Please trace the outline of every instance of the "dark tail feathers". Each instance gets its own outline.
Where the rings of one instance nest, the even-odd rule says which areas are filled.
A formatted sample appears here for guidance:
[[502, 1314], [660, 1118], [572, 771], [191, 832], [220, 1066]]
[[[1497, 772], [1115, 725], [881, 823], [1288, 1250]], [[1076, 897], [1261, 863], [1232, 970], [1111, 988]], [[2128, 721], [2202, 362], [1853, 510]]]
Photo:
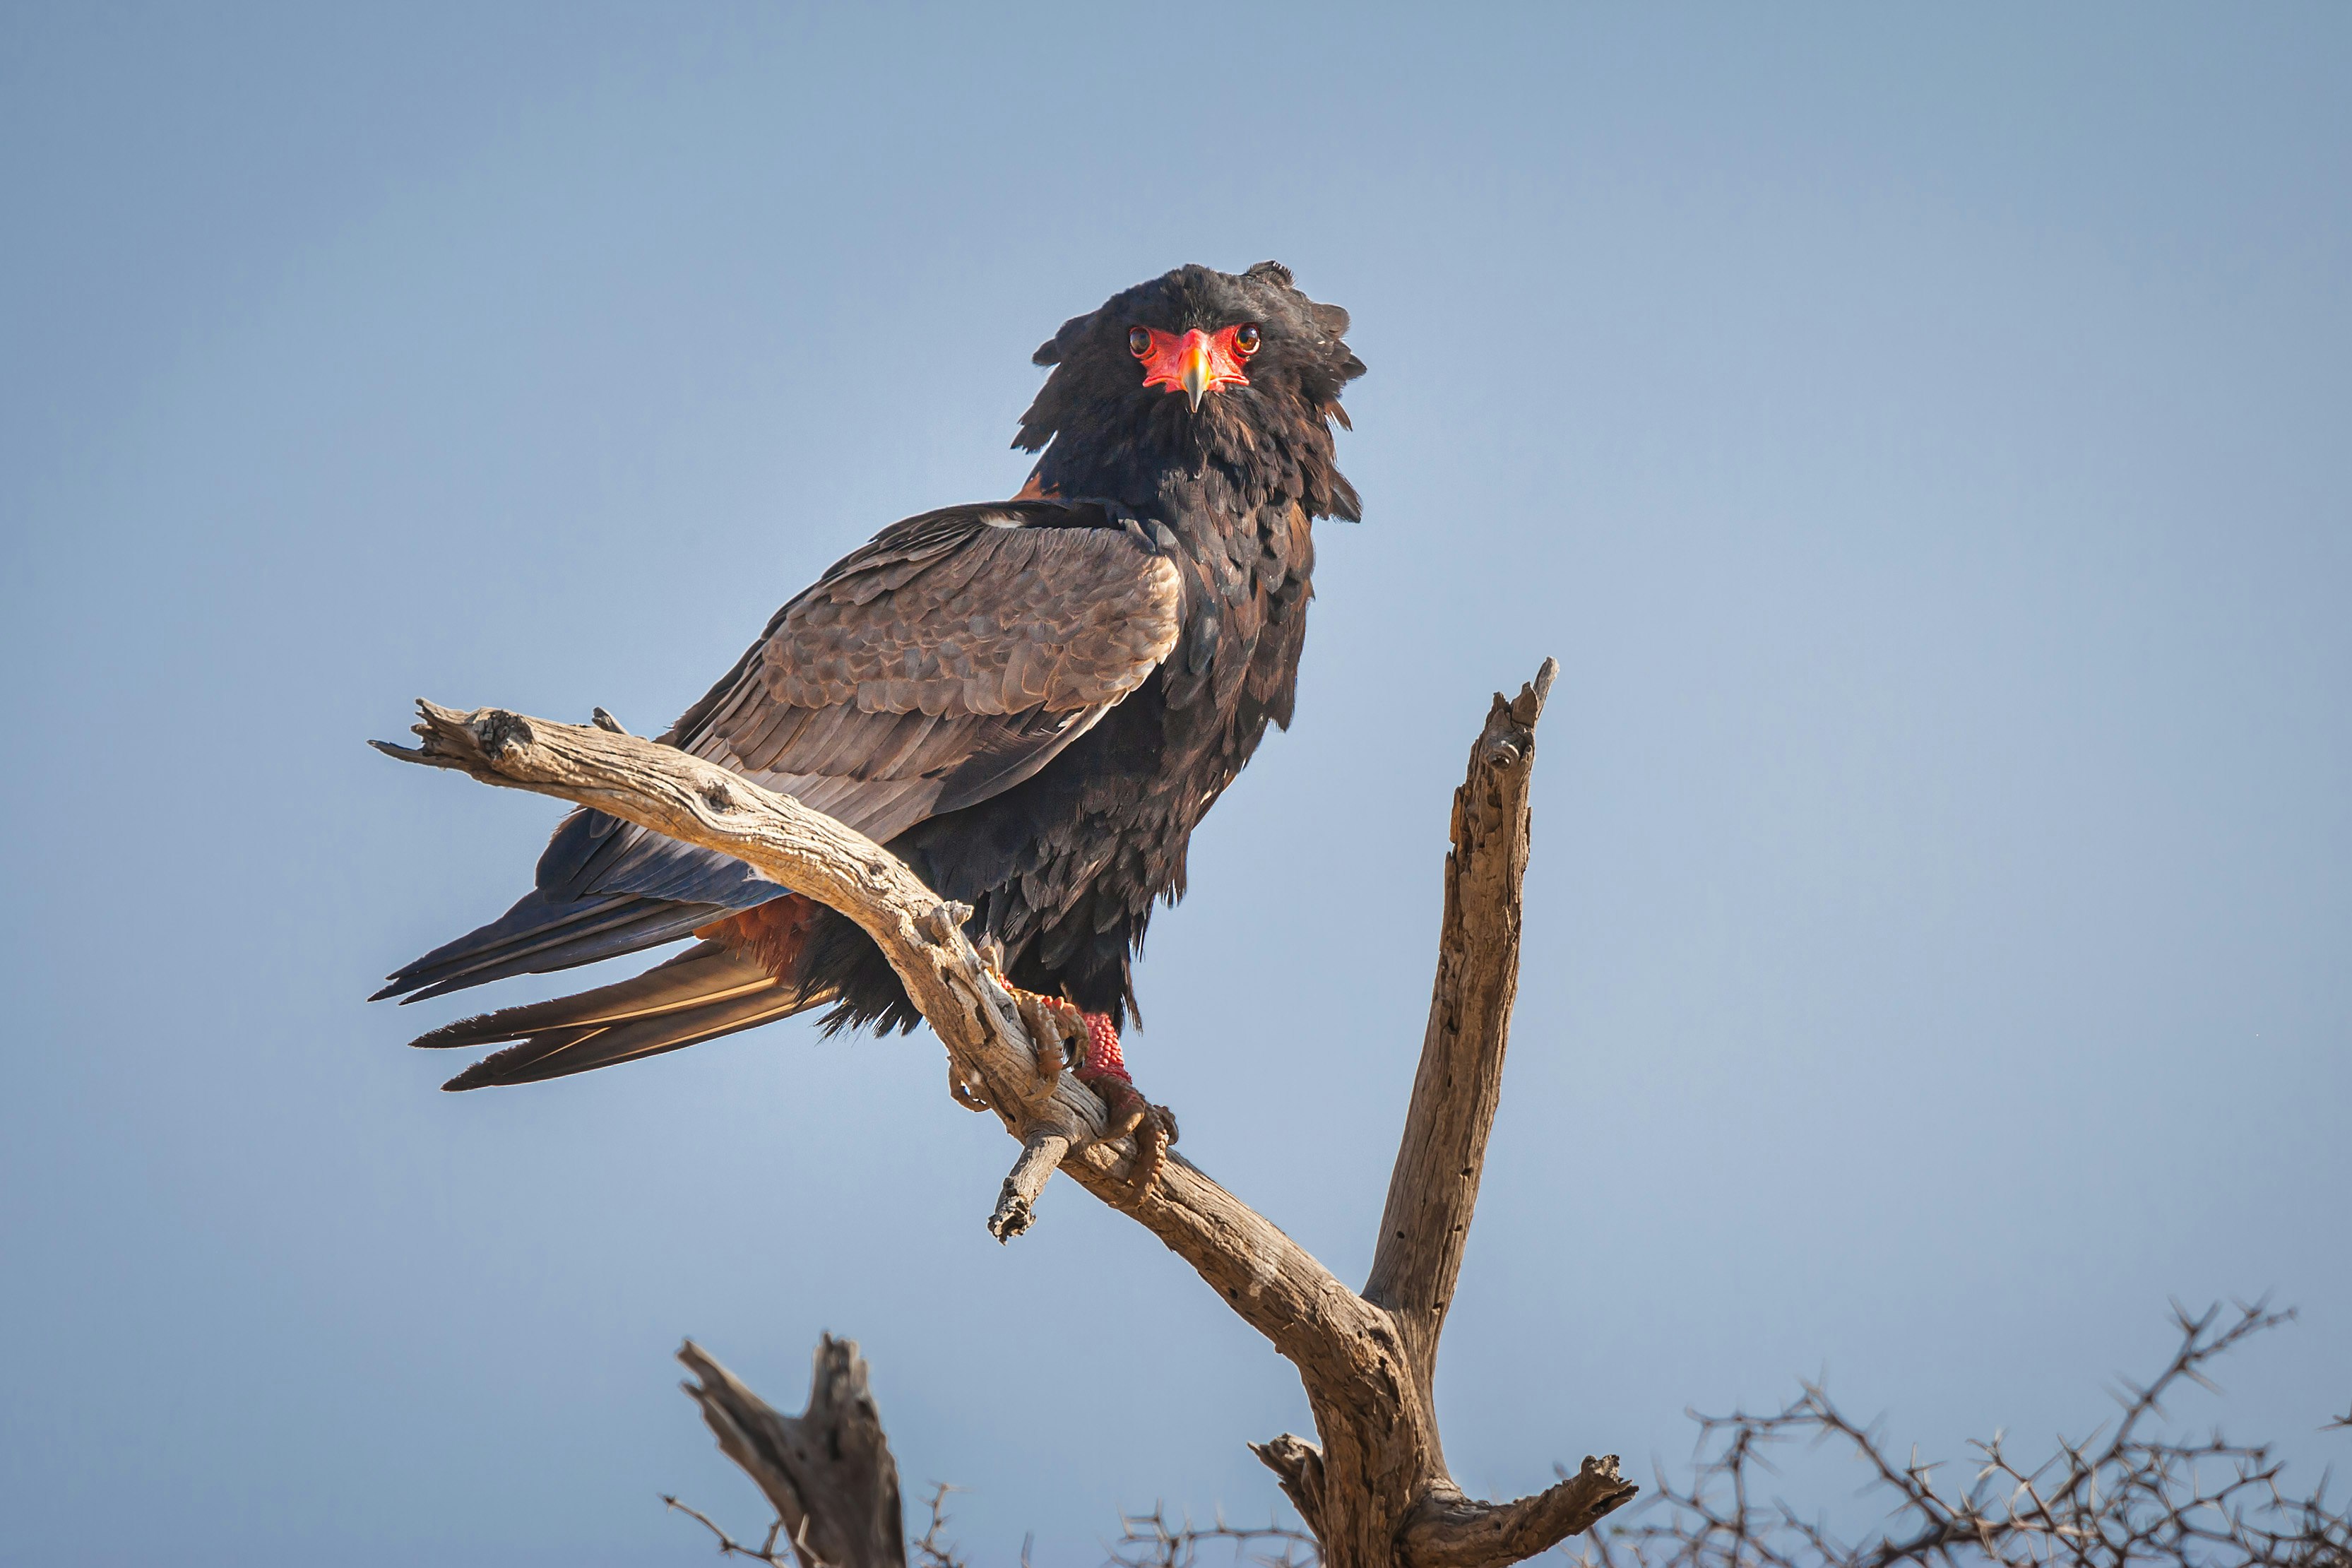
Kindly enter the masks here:
[[813, 990], [777, 977], [755, 954], [704, 940], [679, 955], [628, 981], [549, 1001], [511, 1007], [452, 1023], [421, 1036], [412, 1043], [421, 1047], [458, 1047], [517, 1041], [462, 1071], [442, 1086], [449, 1091], [540, 1081], [668, 1051], [783, 1017], [834, 999], [832, 987]]

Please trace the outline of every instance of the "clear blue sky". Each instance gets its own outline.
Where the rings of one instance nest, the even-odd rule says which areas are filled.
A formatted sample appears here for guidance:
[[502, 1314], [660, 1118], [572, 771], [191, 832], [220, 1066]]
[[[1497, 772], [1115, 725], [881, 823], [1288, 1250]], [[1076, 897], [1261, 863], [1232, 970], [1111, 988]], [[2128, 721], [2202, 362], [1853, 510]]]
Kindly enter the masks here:
[[709, 1548], [656, 1494], [675, 1489], [747, 1527], [762, 1516], [672, 1385], [685, 1334], [790, 1405], [820, 1329], [860, 1338], [908, 1479], [961, 1482], [959, 1536], [978, 1560], [1083, 1564], [1118, 1503], [1263, 1513], [1275, 1490], [1242, 1446], [1307, 1419], [1287, 1370], [1141, 1230], [1056, 1184], [1036, 1234], [1001, 1249], [981, 1229], [1010, 1146], [945, 1098], [932, 1041], [824, 1042], [799, 1022], [561, 1084], [453, 1098], [408, 1036], [475, 1003], [363, 1006], [377, 976], [519, 892], [556, 808], [374, 757], [415, 696], [660, 727], [824, 563], [900, 515], [1013, 490], [1031, 350], [1066, 317], [1175, 263], [1280, 260], [1353, 314], [1365, 361], [1342, 450], [1366, 521], [1327, 526], [1298, 710], [1195, 840], [1192, 898], [1155, 927], [1131, 1059], [1182, 1115], [1188, 1152], [1351, 1279], [1361, 1278], [1423, 1025], [1446, 800], [1488, 692], [1562, 659], [1539, 770], [1524, 989], [1486, 1194], [1440, 1374], [1448, 1454], [1473, 1490], [1514, 1495], [1588, 1451], [1685, 1453], [1684, 1406], [1777, 1400], [1811, 1372], [1937, 1451], [2005, 1424], [2027, 1442], [2103, 1415], [2102, 1379], [2163, 1354], [2165, 1300], [2273, 1290], [2305, 1318], [2235, 1363], [2221, 1415], [2343, 1470], [2352, 1441], [2315, 1430], [2352, 1399], [2352, 14], [2338, 6], [1561, 10], [628, 7], [16, 6], [0, 13], [0, 521], [5, 521], [5, 1079], [0, 1079], [0, 1560], [28, 1563], [686, 1564]]

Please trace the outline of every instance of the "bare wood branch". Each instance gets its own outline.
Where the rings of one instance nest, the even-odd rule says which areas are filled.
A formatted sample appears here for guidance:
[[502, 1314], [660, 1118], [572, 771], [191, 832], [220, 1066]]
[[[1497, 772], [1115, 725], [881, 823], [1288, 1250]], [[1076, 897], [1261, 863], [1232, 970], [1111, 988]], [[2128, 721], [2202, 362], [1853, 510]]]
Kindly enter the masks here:
[[1003, 1241], [1024, 1232], [1034, 1222], [1034, 1205], [1046, 1181], [1068, 1152], [1069, 1142], [1065, 1135], [1049, 1128], [1034, 1128], [1024, 1136], [1022, 1155], [1003, 1184], [997, 1205], [988, 1223], [991, 1233]]
[[[978, 1086], [980, 1099], [1025, 1141], [1034, 1129], [1055, 1133], [1075, 1148], [1090, 1148], [1105, 1131], [1101, 1101], [1073, 1079], [1044, 1082], [1016, 1004], [989, 975], [960, 928], [969, 910], [942, 901], [882, 847], [835, 820], [697, 757], [602, 726], [573, 726], [490, 709], [461, 712], [420, 700], [419, 748], [373, 743], [397, 759], [461, 771], [488, 784], [523, 789], [600, 809], [656, 832], [740, 858], [766, 876], [855, 920], [875, 941], [950, 1052], [953, 1078]], [[1121, 1145], [1098, 1157], [1105, 1173], [1117, 1166]]]
[[1549, 658], [1514, 700], [1496, 694], [1454, 803], [1437, 968], [1423, 1050], [1364, 1297], [1392, 1312], [1426, 1399], [1437, 1349], [1475, 1212], [1485, 1153], [1497, 1104], [1517, 974], [1521, 921], [1521, 886], [1529, 851], [1529, 795], [1537, 724], [1559, 666]]
[[1285, 1433], [1264, 1444], [1249, 1444], [1252, 1452], [1276, 1474], [1279, 1487], [1313, 1531], [1322, 1534], [1324, 1477], [1321, 1451], [1293, 1434]]
[[[853, 920], [875, 940], [949, 1051], [954, 1067], [1024, 1143], [1023, 1165], [1036, 1158], [1031, 1145], [1047, 1135], [1068, 1139], [1073, 1151], [1062, 1166], [1097, 1195], [1129, 1211], [1216, 1286], [1235, 1310], [1285, 1350], [1314, 1354], [1337, 1325], [1373, 1331], [1362, 1302], [1287, 1237], [1182, 1159], [1171, 1155], [1151, 1190], [1132, 1205], [1119, 1173], [1132, 1150], [1125, 1141], [1105, 1144], [1102, 1102], [1067, 1073], [1045, 1079], [1016, 1005], [989, 975], [960, 927], [970, 910], [941, 900], [885, 848], [829, 817], [686, 752], [637, 738], [489, 709], [464, 712], [420, 701], [419, 748], [375, 745], [395, 758], [461, 771], [484, 782], [587, 805], [673, 837], [740, 858], [771, 879], [817, 900]], [[1341, 1357], [1318, 1356], [1328, 1382], [1376, 1375]]]
[[948, 1049], [955, 1068], [1024, 1143], [1021, 1185], [1034, 1176], [1033, 1145], [1050, 1134], [1072, 1144], [1061, 1166], [1097, 1195], [1129, 1212], [1206, 1278], [1233, 1308], [1299, 1364], [1312, 1389], [1366, 1398], [1393, 1371], [1343, 1345], [1395, 1339], [1388, 1322], [1281, 1232], [1180, 1156], [1171, 1155], [1150, 1191], [1133, 1202], [1119, 1173], [1132, 1150], [1126, 1142], [1104, 1143], [1102, 1102], [1067, 1073], [1045, 1080], [1016, 1005], [988, 974], [961, 928], [968, 910], [941, 900], [885, 848], [829, 817], [686, 752], [634, 737], [488, 709], [463, 712], [420, 701], [419, 748], [375, 744], [387, 754], [594, 807], [667, 836], [742, 859], [766, 878], [815, 899], [852, 919], [875, 940]]
[[[814, 1352], [808, 1407], [801, 1416], [782, 1416], [689, 1340], [677, 1354], [699, 1382], [681, 1385], [698, 1404], [721, 1448], [767, 1495], [803, 1568], [905, 1568], [906, 1554], [898, 1471], [867, 1385], [867, 1370], [854, 1343], [827, 1334]], [[745, 1553], [773, 1561], [774, 1531], [763, 1551]]]
[[1484, 1564], [1515, 1563], [1542, 1552], [1570, 1536], [1582, 1532], [1633, 1496], [1639, 1489], [1621, 1477], [1617, 1456], [1587, 1457], [1579, 1473], [1539, 1494], [1501, 1505], [1476, 1502], [1456, 1494], [1450, 1498], [1435, 1491], [1424, 1499], [1407, 1520], [1401, 1542], [1402, 1557], [1422, 1568], [1484, 1568]]
[[882, 847], [794, 801], [679, 751], [599, 726], [568, 726], [492, 709], [463, 713], [420, 701], [419, 748], [381, 746], [388, 754], [592, 806], [667, 836], [742, 859], [763, 876], [842, 912], [874, 939], [950, 1053], [950, 1079], [959, 1101], [993, 1110], [1023, 1146], [989, 1222], [1001, 1239], [1024, 1230], [1053, 1168], [1135, 1218], [1189, 1264], [1297, 1369], [1315, 1413], [1321, 1450], [1288, 1436], [1258, 1448], [1316, 1531], [1332, 1568], [1431, 1563], [1463, 1568], [1516, 1561], [1522, 1545], [1575, 1510], [1551, 1494], [1496, 1509], [1465, 1500], [1445, 1472], [1430, 1390], [1436, 1343], [1475, 1201], [1512, 999], [1534, 727], [1556, 666], [1548, 660], [1537, 681], [1491, 714], [1456, 805], [1438, 988], [1390, 1205], [1397, 1220], [1375, 1265], [1372, 1300], [1348, 1289], [1289, 1237], [1181, 1156], [1171, 1154], [1139, 1192], [1126, 1179], [1134, 1143], [1107, 1137], [1102, 1102], [1032, 1044], [1036, 1036], [961, 932], [970, 910], [943, 901]]

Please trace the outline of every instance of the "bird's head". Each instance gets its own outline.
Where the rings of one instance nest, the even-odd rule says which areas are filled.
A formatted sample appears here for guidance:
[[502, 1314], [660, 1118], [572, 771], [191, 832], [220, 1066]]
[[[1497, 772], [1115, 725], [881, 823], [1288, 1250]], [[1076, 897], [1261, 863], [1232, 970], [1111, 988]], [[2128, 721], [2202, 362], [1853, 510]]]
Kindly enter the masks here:
[[1033, 357], [1053, 371], [1023, 420], [1014, 446], [1035, 452], [1060, 437], [1057, 456], [1074, 441], [1135, 450], [1193, 451], [1223, 445], [1252, 450], [1262, 437], [1314, 442], [1328, 452], [1328, 419], [1349, 423], [1339, 402], [1345, 384], [1366, 369], [1342, 339], [1350, 321], [1346, 310], [1308, 300], [1279, 262], [1266, 261], [1237, 276], [1192, 264], [1120, 292], [1097, 310], [1068, 321]]

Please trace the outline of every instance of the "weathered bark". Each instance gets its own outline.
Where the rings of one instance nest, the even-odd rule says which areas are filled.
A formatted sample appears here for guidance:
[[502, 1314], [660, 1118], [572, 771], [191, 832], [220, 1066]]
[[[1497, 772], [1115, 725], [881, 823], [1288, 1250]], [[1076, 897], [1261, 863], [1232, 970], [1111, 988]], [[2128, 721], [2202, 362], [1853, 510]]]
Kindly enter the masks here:
[[1018, 1007], [989, 976], [960, 928], [968, 910], [942, 901], [880, 846], [792, 800], [681, 752], [599, 728], [561, 725], [491, 709], [464, 714], [420, 702], [422, 747], [385, 752], [598, 808], [665, 834], [743, 859], [765, 877], [840, 910], [875, 939], [947, 1047], [955, 1097], [994, 1110], [1024, 1148], [989, 1223], [1005, 1239], [1030, 1224], [1038, 1193], [1055, 1167], [1141, 1223], [1186, 1262], [1299, 1371], [1323, 1447], [1286, 1435], [1258, 1447], [1337, 1568], [1481, 1568], [1519, 1561], [1588, 1526], [1634, 1494], [1608, 1457], [1538, 1497], [1496, 1506], [1466, 1500], [1446, 1474], [1432, 1398], [1435, 1352], [1466, 1238], [1499, 1086], [1516, 975], [1535, 728], [1556, 667], [1549, 661], [1514, 701], [1496, 698], [1455, 801], [1438, 973], [1423, 1050], [1371, 1277], [1362, 1295], [1348, 1289], [1284, 1233], [1176, 1154], [1139, 1194], [1124, 1179], [1131, 1144], [1106, 1139], [1102, 1104], [1067, 1074], [1043, 1071]]
[[1420, 1061], [1364, 1298], [1388, 1310], [1399, 1327], [1423, 1402], [1430, 1399], [1436, 1352], [1460, 1268], [1477, 1197], [1486, 1147], [1496, 1110], [1518, 968], [1522, 880], [1530, 847], [1529, 791], [1535, 726], [1557, 668], [1549, 660], [1514, 702], [1496, 695], [1454, 802], [1437, 968]]
[[898, 1470], [867, 1384], [867, 1369], [855, 1343], [824, 1335], [814, 1354], [808, 1406], [801, 1416], [782, 1416], [693, 1342], [686, 1342], [677, 1357], [699, 1381], [681, 1385], [697, 1402], [724, 1453], [750, 1476], [770, 1500], [803, 1568], [904, 1568], [907, 1559]]
[[1376, 1365], [1387, 1397], [1317, 1399], [1314, 1379], [1307, 1379], [1324, 1447], [1320, 1453], [1291, 1435], [1255, 1448], [1324, 1544], [1328, 1563], [1403, 1563], [1418, 1568], [1466, 1568], [1519, 1561], [1589, 1527], [1637, 1489], [1618, 1477], [1615, 1456], [1588, 1459], [1579, 1476], [1536, 1497], [1496, 1506], [1465, 1499], [1446, 1472], [1433, 1398], [1436, 1352], [1467, 1239], [1500, 1084], [1517, 972], [1523, 876], [1528, 856], [1535, 729], [1558, 667], [1549, 659], [1514, 700], [1496, 694], [1454, 803], [1437, 970], [1419, 1067], [1363, 1302], [1377, 1322], [1357, 1356]]

